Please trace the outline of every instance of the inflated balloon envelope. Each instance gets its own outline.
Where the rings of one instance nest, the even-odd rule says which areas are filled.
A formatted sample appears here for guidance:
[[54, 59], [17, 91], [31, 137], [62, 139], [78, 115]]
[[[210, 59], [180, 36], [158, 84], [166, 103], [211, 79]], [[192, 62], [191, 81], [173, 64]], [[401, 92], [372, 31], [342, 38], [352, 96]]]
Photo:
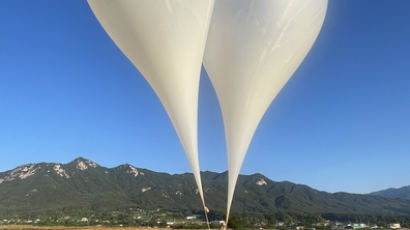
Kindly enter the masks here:
[[212, 14], [214, 2], [213, 0], [88, 0], [91, 9], [105, 30], [116, 44], [142, 74], [155, 91], [166, 110], [176, 130], [191, 165], [201, 199], [206, 211], [199, 169], [197, 139], [197, 123], [198, 97], [200, 73], [208, 30]]
[[262, 117], [272, 101], [295, 71], [310, 50], [322, 26], [326, 12], [327, 0], [216, 0], [205, 52], [204, 65], [217, 94], [223, 117], [227, 146], [229, 179], [228, 186], [227, 215], [226, 223], [228, 220], [236, 183], [241, 166], [254, 133]]

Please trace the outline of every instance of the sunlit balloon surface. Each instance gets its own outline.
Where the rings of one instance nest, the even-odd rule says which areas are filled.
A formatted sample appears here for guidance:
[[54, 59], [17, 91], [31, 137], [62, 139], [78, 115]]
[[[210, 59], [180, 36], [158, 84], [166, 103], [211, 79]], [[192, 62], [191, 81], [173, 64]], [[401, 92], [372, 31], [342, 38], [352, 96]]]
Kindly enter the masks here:
[[327, 0], [216, 0], [205, 52], [204, 65], [214, 87], [221, 107], [225, 129], [228, 159], [229, 180], [228, 185], [227, 216], [228, 220], [236, 183], [240, 169], [253, 135], [262, 117], [272, 101], [295, 71], [310, 50], [322, 26], [326, 12]]
[[105, 30], [121, 50], [144, 76], [158, 96], [166, 110], [176, 130], [191, 165], [201, 199], [205, 207], [198, 157], [197, 136], [197, 120], [198, 102], [199, 80], [205, 45], [213, 8], [213, 0], [128, 0], [88, 0], [90, 7]]

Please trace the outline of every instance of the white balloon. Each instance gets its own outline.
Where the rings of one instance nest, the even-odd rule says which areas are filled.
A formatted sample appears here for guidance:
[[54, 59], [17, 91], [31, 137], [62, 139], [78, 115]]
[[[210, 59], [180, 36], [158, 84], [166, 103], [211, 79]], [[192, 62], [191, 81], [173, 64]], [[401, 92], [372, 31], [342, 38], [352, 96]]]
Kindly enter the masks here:
[[142, 74], [155, 91], [166, 110], [172, 122], [190, 163], [198, 188], [203, 205], [205, 206], [198, 159], [197, 134], [197, 123], [198, 97], [200, 73], [209, 26], [214, 4], [214, 0], [88, 0], [89, 5], [100, 23], [115, 43]]
[[224, 122], [227, 147], [229, 178], [226, 222], [228, 222], [235, 186], [241, 166], [254, 133], [265, 112], [275, 97], [298, 67], [309, 51], [317, 37], [323, 23], [327, 7], [327, 0], [216, 0], [205, 52], [204, 63], [205, 68], [215, 89], [221, 108]]

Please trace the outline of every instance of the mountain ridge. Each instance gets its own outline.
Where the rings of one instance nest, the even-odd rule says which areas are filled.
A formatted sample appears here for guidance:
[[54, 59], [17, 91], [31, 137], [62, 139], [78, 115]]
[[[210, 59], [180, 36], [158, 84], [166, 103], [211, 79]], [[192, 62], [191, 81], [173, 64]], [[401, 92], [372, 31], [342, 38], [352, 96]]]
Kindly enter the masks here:
[[[191, 173], [176, 174], [160, 173], [147, 169], [139, 168], [127, 163], [111, 168], [104, 167], [90, 160], [80, 157], [68, 163], [32, 163], [19, 166], [14, 169], [0, 173], [0, 215], [11, 214], [52, 212], [68, 210], [104, 211], [135, 208], [140, 208], [146, 210], [153, 210], [157, 209], [194, 212], [201, 210], [201, 204], [193, 177]], [[340, 214], [368, 214], [401, 215], [410, 216], [410, 200], [400, 199], [392, 199], [373, 195], [353, 194], [341, 192], [333, 193], [316, 190], [306, 185], [293, 183], [288, 181], [275, 182], [259, 173], [248, 175], [240, 175], [232, 208], [233, 213], [253, 213], [270, 214], [280, 212], [289, 212], [313, 214], [331, 213]], [[217, 173], [209, 171], [201, 172], [208, 207], [215, 212], [224, 212], [226, 203], [227, 172]]]
[[382, 190], [375, 192], [370, 193], [370, 195], [383, 196], [381, 197], [390, 198], [397, 198], [410, 200], [410, 185], [406, 186], [405, 186], [397, 188], [390, 188]]

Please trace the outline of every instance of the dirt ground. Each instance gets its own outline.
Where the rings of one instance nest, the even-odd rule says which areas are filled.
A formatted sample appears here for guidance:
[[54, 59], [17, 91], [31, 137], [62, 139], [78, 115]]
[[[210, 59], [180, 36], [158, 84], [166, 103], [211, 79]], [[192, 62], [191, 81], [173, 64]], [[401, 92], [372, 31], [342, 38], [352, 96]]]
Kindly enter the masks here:
[[[134, 227], [63, 227], [59, 226], [53, 227], [32, 226], [12, 225], [7, 225], [1, 226], [0, 224], [0, 230], [55, 230], [105, 230], [154, 230], [154, 228]], [[161, 228], [155, 228], [155, 230], [169, 230], [171, 229]]]

